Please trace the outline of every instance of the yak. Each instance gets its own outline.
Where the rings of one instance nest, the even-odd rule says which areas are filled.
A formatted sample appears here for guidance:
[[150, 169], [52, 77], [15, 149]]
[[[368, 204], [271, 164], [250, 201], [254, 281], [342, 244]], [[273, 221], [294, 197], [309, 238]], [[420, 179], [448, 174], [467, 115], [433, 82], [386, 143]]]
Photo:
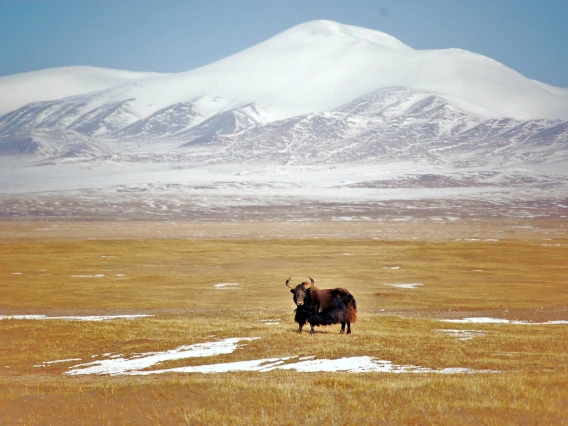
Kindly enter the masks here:
[[313, 334], [315, 326], [327, 325], [341, 323], [341, 328], [340, 333], [344, 333], [347, 324], [347, 334], [351, 334], [351, 323], [355, 322], [357, 317], [357, 309], [355, 299], [348, 290], [341, 288], [319, 290], [316, 286], [314, 280], [309, 276], [311, 283], [305, 282], [301, 283], [294, 287], [289, 284], [291, 277], [286, 282], [286, 286], [290, 288], [293, 295], [293, 300], [297, 307], [295, 311], [295, 320], [299, 325], [297, 332], [301, 333], [302, 329], [306, 322], [310, 324], [311, 328], [310, 333]]

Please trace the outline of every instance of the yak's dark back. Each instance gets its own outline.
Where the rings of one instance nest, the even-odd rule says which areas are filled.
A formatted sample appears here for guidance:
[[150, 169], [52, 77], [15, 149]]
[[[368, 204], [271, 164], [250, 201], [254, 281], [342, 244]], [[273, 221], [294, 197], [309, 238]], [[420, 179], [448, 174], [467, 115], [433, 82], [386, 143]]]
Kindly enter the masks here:
[[332, 308], [339, 309], [352, 305], [352, 308], [356, 311], [357, 307], [356, 306], [356, 300], [348, 290], [340, 288], [330, 290], [332, 293]]
[[354, 323], [357, 318], [357, 308], [355, 299], [348, 290], [340, 288], [333, 289], [319, 290], [329, 292], [331, 299], [331, 306], [319, 312], [317, 308], [311, 304], [307, 304], [297, 308], [295, 317], [295, 321], [299, 323], [311, 322], [314, 325], [328, 325], [345, 322]]

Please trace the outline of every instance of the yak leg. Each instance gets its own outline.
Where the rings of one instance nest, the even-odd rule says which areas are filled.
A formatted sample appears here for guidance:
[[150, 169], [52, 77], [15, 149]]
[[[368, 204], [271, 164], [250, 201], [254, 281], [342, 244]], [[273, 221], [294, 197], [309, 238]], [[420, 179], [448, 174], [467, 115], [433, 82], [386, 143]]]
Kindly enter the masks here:
[[315, 333], [314, 326], [311, 322], [310, 324], [311, 330], [310, 329], [310, 334], [314, 335], [313, 334]]
[[306, 323], [299, 323], [299, 327], [297, 331], [297, 333], [301, 333], [302, 331], [302, 329], [305, 324]]
[[347, 334], [351, 334], [350, 321], [347, 321]]
[[345, 328], [346, 322], [341, 322], [341, 328], [340, 332], [342, 335], [345, 331]]

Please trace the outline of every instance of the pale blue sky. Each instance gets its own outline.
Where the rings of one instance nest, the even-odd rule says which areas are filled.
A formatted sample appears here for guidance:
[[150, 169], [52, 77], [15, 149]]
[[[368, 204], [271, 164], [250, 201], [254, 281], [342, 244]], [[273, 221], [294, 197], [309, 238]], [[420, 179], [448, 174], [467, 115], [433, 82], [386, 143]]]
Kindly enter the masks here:
[[185, 0], [0, 0], [0, 76], [60, 66], [86, 65], [137, 71], [178, 72], [196, 68], [249, 47], [296, 24], [315, 19], [329, 19], [343, 23], [376, 29], [390, 34], [416, 49], [462, 48], [491, 57], [528, 77], [554, 85], [568, 87], [568, 0], [265, 0]]

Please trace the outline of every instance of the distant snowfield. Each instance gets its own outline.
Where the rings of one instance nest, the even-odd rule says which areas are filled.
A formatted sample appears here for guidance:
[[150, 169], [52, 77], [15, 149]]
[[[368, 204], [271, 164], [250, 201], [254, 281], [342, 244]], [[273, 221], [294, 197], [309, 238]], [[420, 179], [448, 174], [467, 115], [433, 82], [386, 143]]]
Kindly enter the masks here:
[[[1, 213], [13, 217], [28, 217], [31, 210], [36, 210], [39, 217], [115, 216], [128, 219], [130, 213], [136, 217], [191, 218], [203, 219], [231, 218], [271, 220], [276, 219], [301, 220], [321, 217], [333, 220], [375, 220], [385, 213], [402, 220], [411, 220], [433, 205], [427, 215], [438, 220], [457, 220], [465, 215], [480, 214], [471, 207], [465, 207], [466, 203], [484, 203], [489, 214], [515, 217], [568, 216], [568, 169], [565, 164], [498, 168], [453, 169], [407, 163], [394, 163], [379, 165], [362, 165], [279, 166], [264, 164], [234, 164], [206, 167], [180, 163], [118, 163], [103, 161], [35, 166], [3, 161], [0, 165], [0, 200], [8, 207]], [[422, 176], [450, 177], [459, 182], [466, 179], [472, 180], [473, 184], [453, 185], [442, 187], [425, 187]], [[309, 208], [294, 209], [281, 207], [308, 204]], [[489, 180], [481, 177], [490, 172], [496, 176]], [[508, 205], [516, 203], [523, 207], [511, 209]]]
[[[298, 166], [279, 166], [272, 164], [239, 164], [201, 167], [195, 164], [173, 163], [116, 163], [112, 161], [100, 161], [36, 166], [32, 163], [27, 165], [19, 162], [4, 161], [0, 160], [0, 194], [22, 194], [40, 192], [93, 190], [114, 193], [118, 191], [127, 192], [172, 193], [191, 190], [197, 194], [216, 193], [220, 195], [233, 194], [235, 190], [244, 195], [317, 195], [324, 198], [337, 196], [355, 198], [376, 195], [384, 199], [400, 197], [399, 191], [386, 189], [371, 191], [359, 188], [350, 188], [348, 192], [340, 190], [347, 185], [378, 179], [395, 179], [400, 176], [437, 170], [430, 167], [421, 167], [412, 163], [395, 163], [380, 165]], [[437, 197], [441, 191], [422, 190], [418, 189], [401, 195], [413, 198], [431, 193]]]
[[[340, 198], [407, 199], [480, 195], [502, 191], [511, 192], [510, 183], [506, 180], [515, 176], [530, 177], [537, 183], [541, 180], [546, 183], [548, 178], [568, 179], [568, 170], [565, 163], [501, 167], [457, 168], [424, 165], [408, 162], [400, 162], [380, 164], [287, 165], [249, 163], [202, 166], [184, 162], [161, 163], [97, 161], [38, 165], [11, 159], [0, 159], [0, 194], [13, 195], [40, 192], [63, 192], [89, 190], [108, 193], [127, 192], [169, 193], [184, 192], [230, 194], [237, 192], [247, 195], [315, 195], [319, 198]], [[498, 173], [495, 178], [474, 186], [424, 187], [418, 183], [403, 188], [365, 185], [378, 182], [395, 185], [402, 179], [418, 178], [425, 175], [452, 177], [458, 181], [466, 176], [470, 178], [490, 172]], [[521, 189], [531, 191], [531, 185], [526, 183]]]
[[[0, 203], [5, 204], [0, 216], [48, 218], [138, 218], [180, 220], [297, 220], [370, 221], [388, 219], [400, 221], [424, 220], [451, 221], [468, 218], [487, 217], [527, 218], [542, 217], [568, 217], [568, 168], [565, 163], [503, 168], [480, 168], [458, 169], [427, 166], [407, 162], [374, 165], [354, 164], [307, 166], [297, 165], [278, 166], [266, 164], [234, 164], [203, 166], [180, 163], [116, 163], [109, 161], [29, 166], [2, 161], [0, 165]], [[450, 177], [457, 182], [470, 180], [471, 184], [424, 188], [423, 176]], [[490, 172], [492, 179], [483, 178]]]
[[[145, 375], [171, 373], [197, 373], [208, 374], [249, 371], [266, 372], [277, 370], [294, 370], [300, 372], [336, 372], [359, 373], [426, 373], [449, 374], [496, 373], [491, 370], [475, 370], [467, 368], [456, 368], [432, 369], [410, 365], [399, 365], [370, 356], [345, 357], [338, 359], [316, 359], [312, 356], [302, 357], [294, 356], [279, 358], [271, 358], [212, 364], [151, 370], [147, 369], [166, 361], [213, 356], [232, 353], [246, 343], [260, 338], [229, 338], [223, 340], [189, 345], [166, 351], [135, 354], [129, 358], [107, 354], [102, 355], [107, 358], [72, 366], [63, 374], [72, 376], [93, 374], [100, 375]], [[67, 359], [44, 362], [38, 366], [47, 367], [53, 364], [75, 361], [77, 359]]]
[[[33, 169], [1, 170], [2, 183], [0, 184], [1, 192], [5, 194], [46, 193], [92, 190], [102, 194], [107, 193], [142, 193], [149, 196], [161, 193], [200, 196], [220, 196], [224, 197], [233, 195], [267, 197], [307, 197], [320, 200], [416, 199], [437, 197], [482, 194], [492, 190], [484, 188], [443, 188], [435, 190], [418, 188], [401, 190], [391, 189], [345, 188], [346, 183], [360, 182], [377, 175], [370, 169], [366, 175], [351, 169], [342, 170], [295, 167], [289, 167], [276, 171], [272, 168], [235, 171], [231, 168], [208, 168], [204, 169], [164, 168], [151, 165], [124, 165], [117, 170], [113, 165], [100, 164], [87, 169], [74, 165], [52, 167], [46, 166]], [[386, 170], [382, 172], [388, 175], [390, 171]]]
[[120, 319], [127, 319], [132, 320], [140, 318], [144, 318], [153, 316], [154, 315], [138, 314], [136, 315], [113, 315], [91, 316], [57, 316], [35, 315], [0, 315], [0, 320], [50, 320], [73, 321], [80, 321], [93, 322], [113, 320]]

